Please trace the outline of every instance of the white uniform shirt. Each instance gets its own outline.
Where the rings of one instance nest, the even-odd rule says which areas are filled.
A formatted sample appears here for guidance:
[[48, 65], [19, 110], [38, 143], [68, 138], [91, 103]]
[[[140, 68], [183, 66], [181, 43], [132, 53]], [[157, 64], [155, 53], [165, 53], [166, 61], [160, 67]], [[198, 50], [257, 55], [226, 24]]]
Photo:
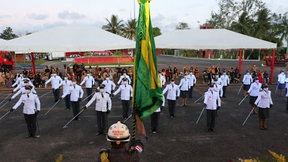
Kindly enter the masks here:
[[274, 105], [273, 104], [271, 96], [271, 91], [267, 90], [269, 91], [267, 91], [264, 90], [260, 92], [255, 102], [253, 103], [256, 104], [258, 107], [263, 108], [270, 108], [270, 105]]
[[189, 82], [190, 82], [190, 86], [189, 89], [190, 87], [195, 85], [197, 80], [196, 79], [195, 75], [192, 74], [194, 73], [190, 73], [188, 76]]
[[285, 78], [285, 85], [286, 83], [285, 88], [288, 88], [288, 78]]
[[107, 112], [107, 109], [111, 111], [112, 105], [111, 98], [108, 96], [110, 95], [104, 92], [103, 93], [99, 92], [96, 92], [98, 93], [95, 93], [91, 99], [85, 106], [88, 107], [96, 100], [96, 104], [95, 109], [96, 111]]
[[15, 92], [20, 89], [24, 87], [24, 90], [26, 85], [32, 86], [32, 92], [36, 93], [34, 85], [30, 82], [32, 81], [30, 81], [27, 83], [22, 82], [12, 91]]
[[84, 93], [83, 89], [81, 88], [82, 87], [76, 84], [74, 88], [74, 85], [70, 86], [68, 91], [63, 94], [62, 97], [63, 98], [70, 93], [70, 101], [75, 102], [77, 102], [79, 98], [82, 98]]
[[24, 78], [23, 76], [19, 76], [21, 77], [18, 77], [16, 81], [12, 86], [12, 87], [16, 87], [15, 86], [20, 84], [22, 81], [24, 84], [24, 79], [26, 79], [30, 81], [30, 79], [28, 78]]
[[206, 104], [206, 109], [211, 110], [217, 110], [217, 106], [221, 107], [221, 100], [219, 96], [219, 93], [213, 90], [207, 90], [209, 91], [205, 92], [204, 97], [204, 104]]
[[175, 83], [173, 87], [171, 83], [167, 85], [163, 91], [163, 95], [167, 92], [168, 92], [166, 98], [169, 100], [175, 100], [177, 99], [175, 98], [180, 96], [180, 90], [178, 84], [177, 86]]
[[[115, 83], [110, 80], [107, 80], [107, 79], [101, 83], [104, 85], [105, 85], [104, 91], [110, 94], [111, 94], [111, 91], [115, 89], [116, 86]], [[99, 90], [99, 87], [98, 88]]]
[[223, 75], [222, 74], [220, 78], [224, 87], [225, 86], [226, 86], [230, 84], [230, 81], [228, 75], [224, 74]]
[[261, 89], [262, 84], [260, 83], [253, 82], [250, 87], [248, 91], [247, 91], [250, 95], [254, 97], [258, 96], [259, 93]]
[[31, 89], [32, 93], [38, 94], [37, 93], [35, 90], [35, 87], [34, 86], [31, 82], [27, 83], [21, 82], [21, 84], [20, 84], [12, 91], [15, 92], [14, 90], [18, 90], [18, 89], [20, 90], [16, 92], [11, 98], [11, 99], [15, 99], [17, 96], [26, 92], [25, 86], [28, 85], [32, 86], [32, 91]]
[[117, 95], [121, 90], [121, 100], [130, 100], [130, 97], [132, 97], [132, 93], [133, 89], [132, 91], [132, 86], [128, 84], [126, 85], [125, 86], [125, 82], [124, 85], [120, 85], [118, 89], [113, 93], [113, 95]]
[[70, 90], [70, 86], [72, 86], [72, 81], [67, 79], [68, 80], [63, 80], [61, 84], [62, 87], [63, 85], [63, 94], [67, 93], [68, 96], [70, 93], [69, 88]]
[[[23, 113], [25, 114], [32, 115], [30, 114], [35, 114], [35, 113], [37, 110], [40, 111], [40, 101], [37, 95], [32, 93], [31, 91], [29, 94], [28, 92], [28, 96], [26, 93], [22, 94], [20, 98], [17, 103], [13, 106], [13, 109], [17, 109], [21, 104], [22, 103], [24, 104], [23, 109]], [[36, 106], [35, 108], [35, 104], [36, 102]]]
[[62, 79], [57, 75], [55, 76], [51, 76], [50, 79], [45, 82], [45, 84], [48, 84], [50, 81], [52, 85], [52, 89], [59, 89], [60, 86], [62, 82]]
[[120, 84], [123, 79], [126, 78], [128, 80], [128, 84], [131, 84], [131, 80], [129, 76], [125, 74], [124, 74], [121, 76], [120, 77], [117, 83], [118, 84]]
[[86, 89], [87, 88], [92, 88], [92, 87], [95, 83], [95, 81], [93, 77], [88, 75], [86, 76], [85, 76], [83, 80], [80, 84], [81, 87], [85, 82]]
[[212, 82], [214, 85], [214, 90], [218, 92], [219, 92], [220, 97], [224, 96], [223, 95], [223, 91], [222, 87], [223, 89], [222, 82], [220, 79], [216, 81], [213, 80]]
[[161, 86], [164, 86], [166, 82], [166, 81], [165, 77], [161, 74], [159, 74], [159, 77], [161, 82]]
[[285, 77], [286, 79], [284, 72], [280, 72], [282, 73], [278, 74], [278, 83], [283, 84], [285, 83]]
[[187, 77], [183, 77], [185, 78], [181, 79], [179, 86], [181, 91], [188, 91], [189, 87], [190, 87], [190, 83], [188, 78]]
[[244, 85], [250, 85], [253, 81], [253, 80], [252, 76], [248, 73], [246, 74], [245, 74], [242, 81]]

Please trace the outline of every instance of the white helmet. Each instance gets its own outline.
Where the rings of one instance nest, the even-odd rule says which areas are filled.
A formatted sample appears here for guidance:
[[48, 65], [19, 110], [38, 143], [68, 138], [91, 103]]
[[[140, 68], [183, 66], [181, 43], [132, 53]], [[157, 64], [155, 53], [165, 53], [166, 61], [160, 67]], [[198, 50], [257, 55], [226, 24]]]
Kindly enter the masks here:
[[124, 124], [122, 124], [119, 120], [118, 122], [111, 125], [108, 131], [108, 133], [106, 137], [107, 139], [107, 141], [111, 142], [115, 142], [120, 144], [120, 142], [129, 142], [130, 140], [130, 135], [128, 127]]

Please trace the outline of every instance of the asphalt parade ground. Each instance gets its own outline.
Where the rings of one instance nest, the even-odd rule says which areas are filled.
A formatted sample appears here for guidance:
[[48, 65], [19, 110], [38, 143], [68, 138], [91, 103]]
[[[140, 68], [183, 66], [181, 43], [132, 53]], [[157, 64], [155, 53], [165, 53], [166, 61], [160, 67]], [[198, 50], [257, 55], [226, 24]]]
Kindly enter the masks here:
[[[141, 157], [141, 162], [220, 162], [237, 161], [238, 158], [251, 158], [262, 157], [269, 154], [268, 150], [287, 156], [288, 131], [287, 127], [288, 123], [288, 114], [286, 111], [286, 97], [280, 97], [275, 94], [275, 84], [269, 86], [274, 104], [270, 111], [270, 117], [267, 123], [268, 130], [259, 130], [258, 115], [251, 115], [244, 126], [241, 125], [251, 110], [248, 97], [239, 107], [238, 103], [243, 99], [243, 91], [237, 94], [240, 84], [232, 84], [228, 86], [226, 94], [227, 98], [222, 98], [222, 106], [216, 119], [215, 132], [205, 132], [206, 120], [206, 113], [204, 112], [198, 124], [195, 124], [203, 107], [203, 99], [196, 103], [193, 102], [203, 95], [208, 87], [200, 83], [194, 87], [193, 98], [188, 100], [188, 107], [181, 107], [181, 98], [178, 98], [175, 113], [175, 118], [168, 118], [168, 109], [167, 102], [160, 116], [159, 129], [157, 134], [149, 133], [150, 127], [150, 117], [144, 121], [148, 138], [148, 142]], [[42, 137], [38, 138], [24, 138], [27, 134], [27, 130], [21, 106], [16, 110], [10, 113], [0, 121], [0, 162], [54, 162], [58, 158], [62, 156], [64, 162], [91, 162], [96, 161], [99, 151], [103, 148], [109, 148], [110, 144], [106, 140], [105, 135], [95, 136], [97, 129], [96, 122], [95, 103], [91, 106], [80, 115], [81, 121], [72, 121], [66, 129], [62, 128], [72, 117], [72, 110], [65, 110], [64, 100], [60, 101], [44, 118], [44, 114], [53, 106], [54, 101], [51, 89], [36, 89], [38, 97], [50, 91], [46, 96], [40, 98], [41, 104], [41, 112], [37, 115], [39, 129], [37, 132]], [[171, 67], [189, 66], [189, 62], [195, 64], [199, 63], [199, 67], [209, 65], [216, 63], [207, 61], [206, 65], [198, 61], [172, 58], [164, 57], [158, 57], [158, 68], [167, 67], [171, 62]], [[118, 95], [112, 98], [112, 110], [108, 118], [108, 126], [122, 119], [122, 114], [121, 101]], [[6, 113], [16, 102], [19, 96], [0, 109], [0, 117]], [[11, 93], [10, 89], [0, 90], [0, 102]], [[233, 67], [238, 66], [235, 62], [224, 61], [225, 63], [219, 62], [222, 66]], [[132, 121], [130, 118], [126, 123], [132, 132]], [[251, 66], [253, 62], [244, 62], [244, 69]], [[87, 101], [81, 102], [81, 107], [85, 105]], [[260, 65], [261, 61], [256, 63]]]

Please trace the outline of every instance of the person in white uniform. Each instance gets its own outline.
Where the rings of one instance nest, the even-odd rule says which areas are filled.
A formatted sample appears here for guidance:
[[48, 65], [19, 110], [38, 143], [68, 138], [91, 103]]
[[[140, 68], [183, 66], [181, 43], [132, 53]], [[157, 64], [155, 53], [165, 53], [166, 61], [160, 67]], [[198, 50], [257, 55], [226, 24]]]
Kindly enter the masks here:
[[54, 97], [54, 101], [57, 102], [59, 99], [60, 92], [59, 88], [62, 82], [62, 80], [54, 71], [53, 73], [49, 80], [46, 81], [45, 84], [46, 85], [51, 82], [52, 85], [52, 89]]
[[253, 81], [253, 79], [249, 71], [250, 70], [247, 70], [245, 75], [243, 77], [242, 82], [243, 84], [244, 96], [248, 95], [247, 94], [248, 89], [249, 91], [250, 86]]
[[106, 135], [108, 124], [108, 116], [106, 116], [110, 113], [112, 106], [111, 98], [110, 98], [109, 94], [105, 93], [104, 87], [105, 87], [102, 83], [100, 86], [100, 92], [95, 93], [92, 98], [92, 99], [82, 108], [86, 110], [95, 100], [96, 102], [96, 106], [95, 106], [97, 121], [97, 128], [98, 130], [96, 134], [95, 135], [97, 136], [101, 134], [102, 134]]
[[[13, 111], [19, 107], [22, 103], [24, 104], [23, 108], [23, 112], [24, 116], [27, 126], [28, 130], [28, 135], [25, 137], [27, 138], [31, 137], [36, 138], [41, 136], [37, 135], [36, 134], [36, 117], [39, 112], [40, 112], [41, 108], [40, 100], [39, 100], [38, 96], [31, 91], [32, 88], [33, 87], [28, 85], [24, 87], [26, 92], [22, 94], [20, 98], [16, 104], [9, 110], [12, 111]], [[35, 105], [36, 103], [36, 107]]]
[[120, 91], [121, 93], [122, 110], [122, 116], [124, 120], [128, 118], [129, 114], [129, 111], [130, 101], [132, 97], [133, 89], [132, 91], [132, 86], [128, 84], [128, 82], [127, 78], [124, 78], [123, 81], [122, 85], [120, 85], [118, 89], [113, 93], [113, 96], [117, 95]]
[[206, 132], [210, 131], [215, 132], [215, 126], [216, 110], [221, 108], [221, 100], [218, 92], [214, 90], [214, 85], [212, 84], [210, 84], [207, 92], [205, 92], [204, 97], [204, 107], [206, 107], [207, 120], [206, 131]]
[[187, 102], [188, 92], [190, 84], [189, 79], [187, 77], [188, 73], [185, 73], [185, 75], [183, 79], [182, 78], [179, 85], [180, 89], [180, 96], [182, 99], [182, 105], [180, 106], [187, 106]]
[[167, 85], [163, 91], [163, 96], [167, 91], [167, 95], [166, 98], [168, 101], [168, 105], [169, 117], [171, 118], [175, 117], [175, 109], [176, 101], [179, 97], [180, 95], [180, 91], [179, 86], [175, 84], [174, 79], [175, 78], [172, 78], [170, 84]]
[[[73, 79], [72, 81], [72, 85], [68, 88], [70, 89], [64, 93], [61, 98], [62, 99], [66, 97], [66, 95], [70, 94], [70, 99], [73, 111], [74, 118], [79, 112], [80, 108], [80, 102], [83, 96], [84, 92], [82, 88], [80, 88], [82, 87], [76, 84], [76, 79]], [[81, 120], [78, 115], [74, 120]]]
[[11, 97], [12, 98], [8, 100], [11, 101], [17, 97], [19, 95], [25, 93], [25, 86], [29, 85], [30, 86], [32, 87], [31, 91], [36, 94], [38, 93], [35, 91], [35, 87], [34, 86], [31, 82], [30, 80], [26, 79], [22, 80], [25, 82], [20, 81], [22, 82], [12, 91], [12, 93], [17, 92]]
[[[110, 80], [109, 76], [106, 76], [106, 80], [101, 83], [105, 86], [105, 89], [104, 89], [106, 93], [108, 93], [111, 97], [112, 92], [114, 91], [116, 86], [114, 82]], [[99, 90], [99, 87], [98, 88]]]
[[156, 109], [154, 113], [150, 115], [151, 126], [150, 133], [158, 133], [159, 121], [160, 112], [161, 112], [165, 104], [165, 99], [163, 95], [163, 102], [161, 106], [162, 107], [158, 107], [160, 108]]
[[190, 72], [188, 76], [188, 78], [190, 83], [189, 87], [190, 85], [188, 92], [188, 98], [192, 98], [193, 89], [196, 84], [197, 81], [195, 76], [190, 69], [189, 73]]
[[250, 94], [249, 105], [250, 103], [252, 110], [253, 108], [253, 114], [257, 114], [257, 110], [254, 103], [255, 103], [256, 100], [258, 96], [262, 86], [261, 82], [260, 84], [257, 76], [256, 78], [255, 76], [254, 81], [251, 85], [248, 91], [246, 92]]
[[90, 75], [92, 74], [88, 73], [87, 76], [85, 76], [83, 80], [80, 84], [81, 87], [85, 82], [86, 92], [88, 97], [89, 95], [88, 102], [92, 97], [92, 90], [94, 83], [95, 85], [95, 81], [94, 78]]
[[71, 105], [70, 96], [70, 92], [69, 90], [72, 85], [72, 81], [67, 79], [69, 78], [66, 76], [65, 75], [63, 82], [62, 80], [61, 86], [63, 86], [63, 94], [67, 93], [67, 94], [64, 99], [65, 103], [66, 110], [70, 110]]
[[123, 74], [124, 75], [121, 75], [117, 83], [119, 85], [122, 81], [125, 77], [128, 81], [128, 84], [131, 84], [131, 79], [130, 78], [126, 73], [125, 71]]
[[224, 71], [222, 75], [220, 77], [222, 83], [223, 95], [223, 96], [221, 97], [226, 98], [226, 90], [228, 85], [229, 87], [230, 82], [229, 78], [225, 71]]
[[282, 70], [281, 70], [279, 75], [278, 73], [278, 96], [282, 96], [283, 89], [285, 88], [285, 77], [286, 79], [284, 71]]
[[259, 121], [260, 129], [263, 130], [267, 130], [266, 121], [267, 118], [269, 118], [270, 110], [271, 107], [273, 107], [273, 102], [271, 96], [271, 92], [268, 88], [268, 85], [266, 84], [264, 84], [263, 89], [259, 94], [254, 104], [259, 108], [258, 113], [259, 111]]

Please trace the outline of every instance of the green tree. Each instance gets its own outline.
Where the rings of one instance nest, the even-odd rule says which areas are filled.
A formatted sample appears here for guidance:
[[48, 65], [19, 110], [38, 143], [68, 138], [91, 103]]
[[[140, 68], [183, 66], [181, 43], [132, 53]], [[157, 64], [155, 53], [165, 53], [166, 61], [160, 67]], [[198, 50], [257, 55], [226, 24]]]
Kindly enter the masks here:
[[107, 25], [103, 25], [102, 28], [103, 29], [110, 32], [118, 35], [122, 35], [123, 27], [124, 27], [123, 20], [119, 20], [117, 15], [112, 15], [110, 20], [109, 20], [106, 18], [105, 18], [108, 23]]
[[[287, 15], [288, 17], [288, 12], [286, 12], [283, 17], [280, 18], [280, 21], [278, 25], [277, 26], [279, 30], [278, 32], [281, 37], [281, 40], [285, 40], [287, 44], [287, 47], [288, 45], [288, 19]], [[288, 54], [288, 47], [286, 49], [286, 54]]]
[[[267, 34], [271, 29], [272, 28], [271, 24], [271, 20], [272, 20], [269, 12], [271, 12], [267, 9], [262, 9], [264, 10], [260, 10], [257, 14], [257, 19], [254, 25], [255, 31], [253, 35], [255, 37], [260, 38], [258, 39], [263, 39], [267, 38]], [[268, 36], [271, 37], [271, 35]]]
[[153, 27], [153, 36], [156, 37], [160, 35], [162, 35], [160, 28], [156, 27]]
[[11, 27], [6, 27], [5, 31], [4, 29], [3, 31], [0, 35], [0, 38], [7, 40], [12, 40], [10, 39], [18, 38], [18, 36], [17, 35], [13, 33], [13, 31]]
[[247, 35], [251, 35], [253, 31], [253, 21], [249, 16], [247, 12], [243, 12], [241, 16], [239, 17], [238, 22], [233, 22], [231, 25], [230, 29], [236, 32]]
[[233, 22], [238, 22], [238, 20], [242, 15], [243, 17], [243, 12], [249, 13], [246, 15], [252, 19], [254, 19], [257, 15], [258, 11], [263, 10], [261, 9], [265, 8], [265, 3], [260, 0], [242, 0], [241, 2], [234, 0], [219, 0], [218, 4], [219, 8], [219, 12], [212, 12], [211, 14], [211, 18], [207, 20], [206, 24], [211, 24], [215, 25], [215, 28], [229, 28]]
[[132, 40], [136, 40], [136, 34], [137, 24], [137, 20], [135, 19], [130, 19], [132, 20], [128, 20], [127, 24], [126, 22], [123, 28], [123, 35], [124, 37], [129, 39]]
[[188, 24], [184, 22], [179, 22], [179, 25], [176, 26], [176, 29], [179, 30], [185, 30], [190, 29], [188, 26]]

